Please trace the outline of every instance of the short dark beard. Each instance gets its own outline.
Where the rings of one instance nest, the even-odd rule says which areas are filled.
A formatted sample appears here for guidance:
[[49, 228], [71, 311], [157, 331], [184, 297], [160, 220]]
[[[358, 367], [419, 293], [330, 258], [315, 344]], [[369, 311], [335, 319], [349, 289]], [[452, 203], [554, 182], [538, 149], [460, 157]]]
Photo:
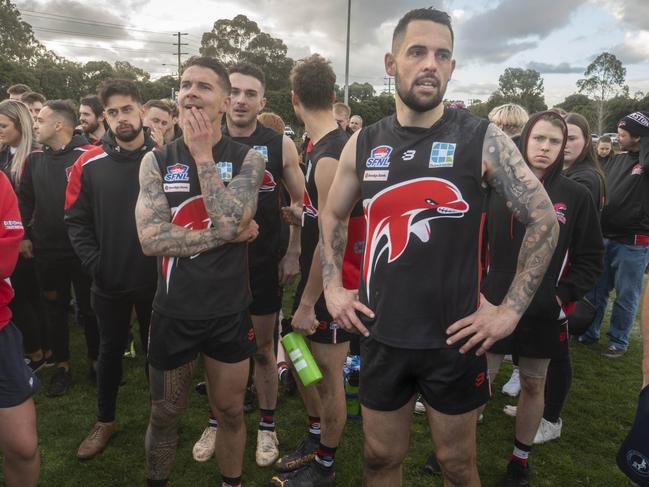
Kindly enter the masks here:
[[440, 81], [438, 92], [431, 100], [425, 103], [420, 102], [415, 96], [413, 92], [414, 84], [407, 91], [403, 86], [397, 73], [395, 79], [396, 92], [404, 104], [414, 111], [419, 113], [423, 113], [431, 110], [437, 107], [443, 100], [446, 89], [446, 85], [442, 86]]
[[86, 135], [90, 135], [94, 133], [99, 127], [99, 123], [97, 122], [93, 123], [95, 124], [88, 125], [88, 127], [84, 130], [84, 134]]
[[130, 134], [124, 135], [118, 135], [117, 132], [114, 133], [116, 140], [127, 143], [131, 142], [137, 138], [143, 130], [143, 126], [142, 121], [140, 121], [140, 125], [129, 133]]

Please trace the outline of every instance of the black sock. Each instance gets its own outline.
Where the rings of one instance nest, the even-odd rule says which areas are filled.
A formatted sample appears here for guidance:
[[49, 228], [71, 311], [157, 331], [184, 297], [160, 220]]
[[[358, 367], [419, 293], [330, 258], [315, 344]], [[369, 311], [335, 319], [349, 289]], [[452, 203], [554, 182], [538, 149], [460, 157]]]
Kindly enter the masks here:
[[328, 447], [320, 443], [316, 453], [315, 461], [319, 463], [322, 467], [330, 468], [334, 465], [335, 455], [337, 448], [335, 447]]
[[241, 476], [236, 477], [230, 477], [222, 476], [222, 487], [240, 487], [241, 485]]
[[308, 416], [309, 426], [309, 438], [315, 442], [319, 443], [320, 439], [321, 428], [320, 417]]
[[260, 409], [260, 414], [259, 431], [275, 431], [274, 414], [274, 410]]

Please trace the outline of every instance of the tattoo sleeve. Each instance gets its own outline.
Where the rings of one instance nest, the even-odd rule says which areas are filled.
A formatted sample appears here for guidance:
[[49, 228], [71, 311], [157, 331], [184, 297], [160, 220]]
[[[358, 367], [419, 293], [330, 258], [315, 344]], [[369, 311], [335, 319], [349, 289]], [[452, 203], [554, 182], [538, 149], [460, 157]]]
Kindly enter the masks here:
[[221, 237], [230, 240], [234, 239], [239, 231], [246, 227], [254, 217], [257, 208], [258, 192], [263, 179], [265, 168], [265, 163], [261, 155], [256, 151], [251, 149], [246, 155], [239, 173], [226, 187], [220, 177], [215, 164], [211, 163], [197, 163], [198, 175], [205, 206], [215, 229]]
[[326, 214], [324, 219], [321, 220], [322, 227], [320, 233], [320, 255], [322, 272], [323, 284], [325, 290], [333, 283], [342, 282], [342, 266], [348, 235], [348, 220], [341, 221], [331, 214]]
[[179, 257], [188, 257], [219, 246], [228, 242], [213, 228], [202, 230], [191, 230], [171, 223], [171, 211], [164, 193], [162, 178], [154, 154], [150, 152], [143, 157], [140, 170], [140, 191], [135, 214], [139, 237], [143, 251], [147, 255], [159, 255]]
[[519, 254], [516, 274], [503, 303], [521, 316], [526, 310], [543, 278], [552, 258], [558, 238], [559, 230], [552, 204], [540, 181], [532, 174], [514, 143], [494, 125], [490, 123], [485, 136], [483, 150], [483, 160], [486, 167], [485, 177], [490, 186], [505, 199], [507, 206], [517, 219], [526, 225], [526, 231]]

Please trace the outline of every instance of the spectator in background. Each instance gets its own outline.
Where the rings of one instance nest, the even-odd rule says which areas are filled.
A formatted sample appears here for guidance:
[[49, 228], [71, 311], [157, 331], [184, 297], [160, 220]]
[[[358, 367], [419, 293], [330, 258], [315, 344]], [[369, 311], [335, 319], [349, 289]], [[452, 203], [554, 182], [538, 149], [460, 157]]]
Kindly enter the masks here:
[[493, 108], [488, 116], [489, 121], [493, 123], [497, 126], [511, 138], [519, 136], [524, 126], [527, 122], [529, 118], [527, 111], [521, 106], [517, 104], [510, 103]]
[[165, 145], [165, 136], [169, 131], [173, 129], [173, 123], [172, 119], [173, 115], [172, 110], [168, 104], [160, 100], [149, 100], [144, 106], [143, 125], [151, 130], [151, 136], [159, 146]]
[[363, 120], [361, 116], [359, 115], [353, 115], [350, 119], [349, 126], [353, 132], [355, 132], [359, 130], [363, 127]]
[[353, 133], [349, 126], [351, 111], [350, 107], [344, 103], [338, 102], [333, 104], [333, 111], [334, 117], [339, 127], [349, 135]]
[[42, 94], [35, 92], [27, 92], [21, 96], [21, 101], [26, 104], [34, 121], [35, 121], [46, 100], [46, 99]]
[[602, 135], [598, 140], [596, 146], [597, 155], [599, 164], [603, 168], [614, 158], [615, 154], [610, 136], [606, 135]]
[[167, 132], [165, 134], [165, 144], [167, 144], [178, 138], [182, 136], [182, 130], [179, 123], [179, 111], [178, 106], [176, 101], [172, 99], [162, 99], [161, 101], [168, 105], [171, 111], [172, 117], [172, 126], [168, 128]]
[[40, 464], [36, 425], [36, 413], [32, 397], [38, 387], [38, 382], [31, 369], [23, 362], [21, 333], [11, 321], [12, 314], [8, 306], [13, 294], [9, 278], [12, 274], [18, 258], [23, 229], [16, 199], [10, 183], [4, 174], [0, 173], [0, 451], [4, 457], [3, 474], [7, 487], [36, 487], [38, 481]]
[[[49, 343], [48, 325], [42, 298], [37, 280], [31, 248], [22, 243], [20, 255], [11, 279], [15, 295], [10, 305], [14, 317], [14, 321], [23, 334], [25, 351], [28, 365], [35, 371], [45, 366], [53, 365]], [[32, 151], [32, 118], [25, 104], [15, 100], [0, 101], [0, 170], [6, 174], [16, 191], [19, 184], [26, 158]]]
[[28, 85], [24, 84], [14, 84], [7, 89], [7, 93], [9, 96], [9, 100], [21, 101], [22, 96], [26, 93], [33, 91]]
[[257, 118], [260, 123], [266, 127], [271, 129], [283, 135], [284, 131], [285, 124], [282, 118], [278, 115], [272, 112], [264, 112], [259, 114]]
[[80, 127], [91, 144], [97, 146], [101, 144], [101, 140], [106, 131], [105, 123], [104, 110], [102, 103], [98, 96], [94, 95], [90, 95], [80, 99], [79, 114], [79, 121]]

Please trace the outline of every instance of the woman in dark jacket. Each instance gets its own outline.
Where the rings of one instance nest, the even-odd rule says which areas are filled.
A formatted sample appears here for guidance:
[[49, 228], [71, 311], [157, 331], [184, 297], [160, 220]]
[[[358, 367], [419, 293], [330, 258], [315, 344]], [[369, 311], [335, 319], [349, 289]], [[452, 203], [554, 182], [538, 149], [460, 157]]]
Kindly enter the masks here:
[[[535, 176], [540, 180], [554, 205], [560, 230], [557, 246], [549, 267], [530, 305], [511, 336], [494, 344], [488, 354], [489, 374], [492, 382], [506, 353], [512, 353], [518, 358], [521, 382], [521, 394], [517, 414], [515, 445], [512, 458], [507, 468], [506, 486], [528, 485], [529, 473], [528, 454], [542, 418], [546, 372], [551, 358], [564, 354], [568, 344], [567, 317], [574, 308], [575, 303], [593, 287], [602, 269], [603, 245], [597, 210], [587, 189], [563, 175], [563, 152], [567, 138], [567, 127], [562, 117], [554, 112], [542, 112], [532, 116], [524, 128], [520, 139], [521, 153]], [[487, 223], [489, 239], [489, 270], [482, 287], [482, 293], [489, 302], [499, 305], [505, 296], [516, 271], [519, 252], [526, 228], [516, 220], [501, 197], [492, 192], [488, 200]]]

